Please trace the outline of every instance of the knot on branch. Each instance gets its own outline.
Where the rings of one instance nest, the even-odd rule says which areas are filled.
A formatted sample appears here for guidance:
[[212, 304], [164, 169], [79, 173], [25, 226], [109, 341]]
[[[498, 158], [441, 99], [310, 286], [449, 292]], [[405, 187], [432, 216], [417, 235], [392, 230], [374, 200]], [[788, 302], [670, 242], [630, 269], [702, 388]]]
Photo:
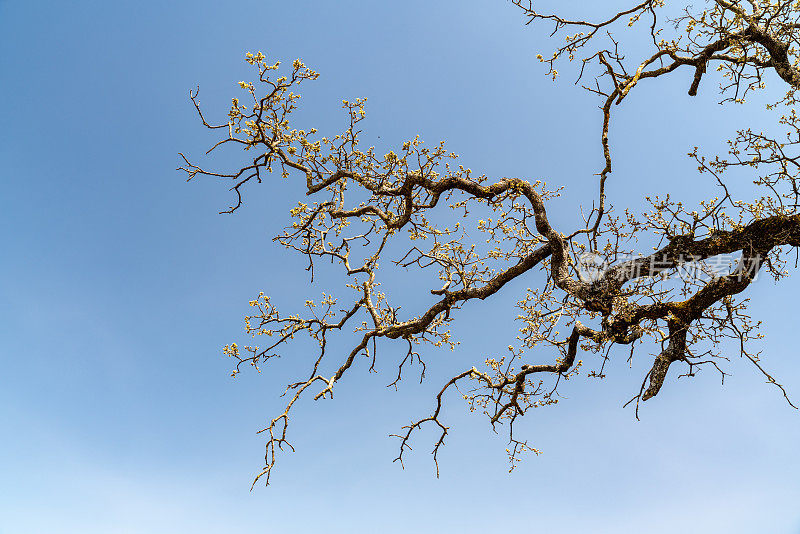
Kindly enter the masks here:
[[585, 294], [583, 297], [585, 309], [591, 312], [598, 312], [605, 316], [611, 315], [612, 309], [612, 305], [613, 299], [611, 286], [607, 280], [598, 280], [587, 287]]

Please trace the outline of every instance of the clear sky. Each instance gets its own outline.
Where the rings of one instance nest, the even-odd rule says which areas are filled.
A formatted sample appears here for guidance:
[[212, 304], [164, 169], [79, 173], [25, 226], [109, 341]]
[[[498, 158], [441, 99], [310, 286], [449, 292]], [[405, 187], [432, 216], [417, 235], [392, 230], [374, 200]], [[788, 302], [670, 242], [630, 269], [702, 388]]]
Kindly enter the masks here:
[[[620, 406], [637, 391], [648, 365], [645, 351], [630, 370], [622, 358], [612, 362], [606, 381], [575, 380], [557, 407], [527, 415], [518, 430], [545, 453], [507, 474], [504, 440], [454, 398], [446, 412], [452, 428], [437, 481], [430, 456], [430, 435], [421, 435], [404, 471], [392, 462], [398, 444], [387, 436], [430, 409], [432, 397], [448, 374], [505, 347], [513, 336], [513, 304], [526, 282], [510, 284], [495, 301], [468, 305], [455, 331], [461, 350], [428, 355], [430, 381], [387, 390], [392, 361], [376, 377], [360, 369], [341, 383], [335, 400], [303, 404], [293, 420], [296, 454], [283, 456], [270, 487], [249, 488], [263, 457], [264, 439], [254, 433], [282, 408], [278, 387], [306, 370], [308, 353], [285, 351], [276, 369], [232, 378], [220, 347], [241, 337], [246, 303], [262, 290], [290, 311], [326, 288], [310, 288], [302, 264], [269, 241], [284, 223], [301, 187], [278, 181], [255, 188], [235, 216], [216, 215], [232, 201], [223, 184], [201, 179], [187, 184], [177, 171], [179, 150], [199, 157], [212, 140], [197, 122], [187, 93], [198, 84], [208, 114], [223, 118], [239, 81], [249, 75], [242, 55], [256, 49], [287, 62], [298, 56], [323, 74], [304, 97], [302, 120], [326, 133], [342, 127], [341, 98], [369, 97], [366, 136], [388, 145], [420, 133], [430, 144], [444, 138], [471, 168], [496, 176], [520, 176], [567, 188], [550, 212], [557, 225], [573, 225], [577, 204], [591, 199], [600, 162], [597, 102], [564, 79], [553, 85], [533, 57], [541, 48], [543, 28], [525, 27], [519, 13], [502, 0], [279, 2], [271, 1], [49, 2], [0, 0], [0, 367], [0, 534], [74, 533], [479, 532], [501, 528], [523, 532], [800, 533], [800, 415], [746, 363], [733, 354], [724, 388], [711, 372], [669, 383], [643, 407], [641, 423]], [[717, 148], [736, 127], [761, 121], [763, 106], [725, 108], [714, 105], [714, 94], [687, 97], [688, 73], [624, 101], [612, 130], [616, 165], [608, 190], [617, 206], [641, 209], [643, 195], [669, 191], [691, 201], [707, 186], [684, 155], [696, 144]], [[765, 277], [750, 288], [753, 315], [765, 321], [764, 363], [800, 399], [800, 367], [796, 346], [797, 276], [777, 285]], [[425, 293], [431, 288], [398, 278], [389, 282]]]

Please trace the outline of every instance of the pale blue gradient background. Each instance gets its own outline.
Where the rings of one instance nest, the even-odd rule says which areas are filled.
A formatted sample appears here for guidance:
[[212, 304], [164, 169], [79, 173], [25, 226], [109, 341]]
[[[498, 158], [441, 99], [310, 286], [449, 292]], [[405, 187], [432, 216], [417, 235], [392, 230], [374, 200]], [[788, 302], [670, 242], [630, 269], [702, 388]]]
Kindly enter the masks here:
[[[563, 80], [552, 85], [535, 60], [544, 30], [523, 26], [520, 14], [504, 1], [320, 2], [21, 2], [0, 0], [0, 361], [0, 533], [479, 532], [498, 529], [545, 533], [800, 532], [800, 416], [745, 362], [734, 356], [725, 388], [711, 371], [670, 384], [643, 408], [641, 423], [620, 405], [637, 391], [648, 364], [644, 350], [631, 371], [620, 356], [610, 364], [607, 381], [570, 381], [560, 406], [526, 416], [518, 430], [545, 452], [507, 475], [504, 437], [489, 433], [485, 419], [470, 415], [454, 397], [445, 414], [453, 427], [441, 460], [442, 477], [436, 480], [429, 453], [431, 434], [420, 435], [404, 472], [393, 462], [397, 443], [386, 436], [430, 409], [433, 393], [449, 373], [481, 361], [513, 340], [512, 303], [529, 282], [511, 283], [495, 301], [466, 306], [454, 334], [464, 343], [457, 353], [429, 353], [429, 381], [421, 387], [411, 380], [397, 393], [386, 388], [397, 352], [379, 366], [388, 374], [368, 375], [363, 364], [341, 383], [335, 401], [300, 405], [292, 422], [296, 454], [282, 457], [272, 487], [247, 491], [261, 461], [264, 440], [254, 432], [282, 407], [277, 387], [306, 370], [300, 347], [267, 372], [232, 379], [219, 347], [240, 337], [246, 302], [262, 289], [289, 311], [324, 288], [308, 289], [301, 257], [289, 257], [271, 241], [301, 189], [298, 183], [251, 189], [244, 208], [234, 216], [216, 215], [232, 201], [222, 184], [203, 179], [187, 184], [175, 169], [180, 150], [199, 157], [211, 139], [197, 122], [186, 92], [199, 83], [208, 114], [221, 116], [247, 73], [243, 52], [258, 49], [286, 62], [299, 56], [324, 75], [307, 89], [301, 119], [327, 133], [342, 127], [341, 98], [369, 97], [367, 134], [389, 144], [421, 133], [431, 144], [444, 137], [469, 167], [497, 176], [516, 175], [567, 186], [564, 196], [551, 206], [551, 218], [563, 228], [572, 228], [577, 202], [591, 199], [600, 162], [597, 101]], [[608, 192], [617, 205], [641, 208], [643, 195], [670, 190], [691, 201], [708, 190], [684, 154], [698, 143], [714, 148], [738, 126], [762, 121], [760, 106], [729, 108], [714, 105], [712, 80], [694, 101], [686, 96], [688, 71], [655, 88], [642, 87], [618, 109], [612, 132], [616, 161]], [[778, 285], [764, 278], [750, 289], [753, 315], [765, 321], [765, 363], [796, 395], [800, 394], [795, 310], [800, 280], [796, 275]]]

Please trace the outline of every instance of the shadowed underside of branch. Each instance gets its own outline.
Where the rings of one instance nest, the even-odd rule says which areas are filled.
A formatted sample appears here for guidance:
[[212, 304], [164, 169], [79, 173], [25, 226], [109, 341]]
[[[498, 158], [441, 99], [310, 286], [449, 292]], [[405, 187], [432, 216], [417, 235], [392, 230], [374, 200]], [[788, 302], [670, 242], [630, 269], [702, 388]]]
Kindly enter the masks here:
[[[762, 271], [778, 279], [785, 275], [786, 255], [800, 247], [798, 187], [800, 128], [794, 112], [795, 92], [800, 86], [798, 66], [799, 2], [714, 1], [697, 8], [647, 0], [594, 22], [539, 12], [533, 2], [512, 1], [534, 26], [550, 25], [556, 46], [551, 54], [537, 56], [555, 80], [559, 64], [576, 62], [583, 87], [600, 97], [602, 114], [597, 128], [605, 166], [597, 173], [597, 198], [588, 213], [569, 228], [555, 228], [548, 218], [547, 202], [558, 193], [540, 182], [475, 174], [441, 143], [428, 148], [417, 136], [384, 155], [361, 145], [364, 100], [343, 101], [347, 122], [343, 132], [328, 136], [294, 126], [292, 114], [300, 101], [295, 88], [319, 75], [297, 59], [287, 71], [260, 53], [246, 55], [257, 74], [256, 83], [240, 82], [247, 100], [233, 99], [227, 123], [213, 124], [204, 119], [195, 91], [189, 94], [204, 125], [223, 134], [209, 152], [223, 145], [239, 145], [252, 159], [231, 172], [207, 170], [182, 155], [189, 180], [198, 175], [228, 180], [237, 201], [225, 213], [241, 208], [244, 188], [277, 175], [304, 180], [308, 200], [291, 209], [292, 223], [274, 240], [307, 258], [312, 280], [321, 260], [340, 265], [347, 277], [348, 300], [325, 293], [320, 301], [306, 300], [306, 314], [282, 315], [264, 293], [250, 303], [254, 312], [246, 318], [247, 333], [269, 342], [256, 346], [227, 345], [224, 352], [237, 360], [234, 376], [244, 364], [259, 367], [299, 334], [307, 335], [320, 347], [306, 378], [287, 386], [287, 408], [262, 431], [268, 435], [265, 466], [259, 476], [268, 481], [279, 450], [286, 448], [290, 412], [301, 397], [326, 398], [362, 354], [375, 365], [377, 344], [394, 340], [406, 349], [392, 385], [397, 386], [407, 365], [421, 362], [421, 344], [455, 347], [448, 328], [466, 302], [490, 299], [514, 279], [542, 280], [517, 301], [518, 337], [502, 359], [487, 358], [482, 369], [467, 361], [438, 392], [432, 414], [412, 422], [399, 433], [401, 464], [415, 430], [430, 424], [440, 431], [433, 451], [435, 461], [449, 429], [439, 417], [448, 391], [457, 390], [471, 408], [486, 413], [492, 426], [507, 424], [510, 442], [508, 452], [512, 470], [522, 452], [537, 450], [514, 437], [513, 422], [532, 407], [556, 404], [558, 384], [579, 373], [581, 351], [600, 355], [600, 366], [588, 375], [601, 378], [612, 345], [651, 346], [652, 366], [632, 400], [637, 405], [659, 394], [676, 362], [690, 376], [703, 366], [712, 366], [723, 376], [721, 342], [728, 338], [791, 403], [783, 388], [763, 367], [748, 342], [760, 336], [741, 295]], [[710, 69], [717, 72], [723, 104], [741, 105], [748, 93], [764, 89], [767, 76], [784, 85], [785, 96], [768, 109], [775, 114], [776, 133], [736, 132], [727, 157], [706, 158], [695, 148], [689, 155], [721, 191], [692, 212], [669, 197], [650, 199], [650, 211], [617, 217], [604, 189], [613, 169], [609, 130], [616, 107], [639, 88], [667, 77], [681, 77], [690, 95], [697, 95]], [[383, 264], [436, 275], [441, 283], [429, 290], [435, 301], [426, 309], [404, 311], [379, 287]], [[725, 172], [747, 170], [764, 194], [742, 199], [733, 190]], [[354, 336], [349, 353], [330, 353], [327, 345], [333, 334]], [[627, 35], [645, 34], [652, 50], [622, 50]], [[640, 241], [658, 242], [649, 254], [640, 253]]]

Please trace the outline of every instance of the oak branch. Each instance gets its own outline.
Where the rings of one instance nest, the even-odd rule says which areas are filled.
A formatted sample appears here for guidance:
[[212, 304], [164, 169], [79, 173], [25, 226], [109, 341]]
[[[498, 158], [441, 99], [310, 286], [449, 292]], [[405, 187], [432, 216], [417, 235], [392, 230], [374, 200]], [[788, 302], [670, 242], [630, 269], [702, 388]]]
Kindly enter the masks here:
[[[516, 278], [541, 281], [518, 299], [519, 334], [504, 357], [466, 363], [438, 390], [431, 413], [410, 423], [397, 434], [401, 464], [415, 431], [426, 425], [439, 429], [432, 451], [435, 460], [449, 430], [439, 415], [448, 392], [457, 389], [472, 409], [486, 414], [492, 426], [505, 425], [510, 435], [509, 456], [512, 470], [522, 452], [537, 450], [513, 435], [514, 421], [532, 407], [555, 404], [559, 384], [581, 372], [580, 353], [597, 354], [590, 376], [602, 378], [610, 347], [621, 344], [644, 353], [653, 363], [631, 401], [635, 406], [656, 396], [671, 376], [710, 367], [725, 376], [721, 341], [728, 339], [791, 402], [782, 385], [766, 370], [748, 342], [758, 337], [758, 323], [747, 314], [745, 292], [758, 274], [784, 277], [788, 258], [800, 248], [799, 190], [800, 124], [794, 110], [799, 82], [800, 1], [752, 0], [707, 0], [698, 7], [665, 0], [647, 0], [596, 21], [540, 12], [533, 1], [512, 0], [530, 25], [549, 32], [555, 49], [537, 57], [554, 80], [561, 65], [575, 65], [579, 82], [599, 99], [598, 147], [605, 163], [595, 176], [596, 198], [591, 207], [575, 207], [575, 225], [557, 229], [548, 217], [548, 202], [557, 192], [542, 182], [472, 173], [443, 143], [428, 147], [417, 136], [385, 154], [362, 146], [365, 100], [342, 101], [347, 120], [341, 132], [323, 136], [295, 124], [292, 114], [299, 104], [298, 88], [319, 75], [297, 59], [288, 69], [258, 53], [245, 56], [255, 73], [254, 82], [239, 82], [245, 97], [233, 99], [226, 123], [207, 122], [194, 91], [189, 94], [203, 125], [219, 136], [208, 152], [226, 144], [241, 147], [242, 166], [229, 172], [202, 167], [181, 154], [188, 177], [205, 176], [229, 183], [235, 201], [225, 214], [241, 208], [245, 189], [278, 176], [303, 180], [307, 198], [292, 209], [289, 226], [274, 240], [306, 258], [312, 279], [321, 262], [338, 264], [349, 280], [341, 290], [351, 297], [334, 297], [328, 287], [319, 301], [307, 300], [305, 314], [283, 315], [263, 292], [250, 303], [253, 311], [246, 319], [246, 332], [265, 342], [258, 346], [230, 344], [223, 351], [236, 361], [235, 375], [243, 365], [261, 366], [298, 335], [308, 335], [318, 346], [306, 376], [288, 386], [286, 408], [262, 430], [267, 436], [265, 464], [257, 479], [268, 481], [280, 450], [292, 447], [286, 436], [291, 412], [302, 397], [327, 398], [362, 355], [374, 367], [378, 344], [398, 343], [403, 350], [392, 385], [397, 386], [406, 367], [417, 363], [425, 376], [421, 345], [455, 347], [449, 328], [466, 302], [490, 299]], [[738, 131], [730, 140], [728, 155], [708, 157], [695, 148], [689, 155], [720, 192], [691, 209], [669, 197], [647, 199], [651, 206], [645, 213], [617, 215], [605, 191], [613, 171], [609, 127], [616, 108], [643, 85], [678, 78], [692, 97], [714, 83], [724, 104], [737, 106], [752, 92], [764, 89], [766, 80], [782, 85], [783, 97], [767, 108], [775, 116], [774, 132]], [[406, 310], [380, 288], [381, 263], [439, 277], [430, 290], [433, 303], [425, 309]], [[743, 198], [726, 178], [734, 168], [749, 173], [761, 192]], [[348, 352], [330, 351], [328, 344], [331, 335], [352, 336]], [[728, 268], [718, 269], [722, 257], [731, 258]], [[564, 6], [580, 12], [580, 2]], [[644, 242], [657, 246], [640, 250]]]

